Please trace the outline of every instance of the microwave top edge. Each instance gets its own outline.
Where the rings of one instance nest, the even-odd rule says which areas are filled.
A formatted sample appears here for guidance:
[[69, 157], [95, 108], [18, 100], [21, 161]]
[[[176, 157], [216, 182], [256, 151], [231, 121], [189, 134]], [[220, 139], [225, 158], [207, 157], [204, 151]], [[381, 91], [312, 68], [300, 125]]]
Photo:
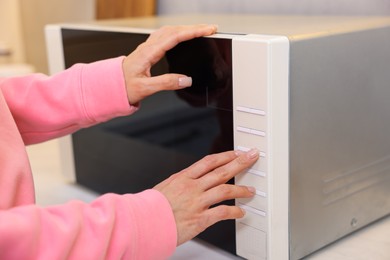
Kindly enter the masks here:
[[324, 36], [367, 30], [386, 27], [390, 27], [390, 16], [303, 16], [269, 15], [248, 15], [232, 14], [226, 15], [198, 14], [174, 15], [144, 17], [93, 21], [84, 23], [75, 23], [59, 24], [60, 28], [77, 29], [83, 29], [104, 31], [131, 32], [150, 33], [158, 28], [167, 25], [206, 24], [214, 24], [218, 25], [218, 34], [212, 37], [230, 38], [234, 35], [256, 34], [285, 36], [291, 41], [297, 41]]

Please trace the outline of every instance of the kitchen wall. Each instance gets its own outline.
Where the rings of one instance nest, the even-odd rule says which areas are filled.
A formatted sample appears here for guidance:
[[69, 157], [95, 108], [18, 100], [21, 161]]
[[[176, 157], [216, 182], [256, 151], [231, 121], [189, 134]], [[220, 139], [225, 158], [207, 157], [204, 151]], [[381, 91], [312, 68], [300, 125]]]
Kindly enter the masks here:
[[0, 0], [0, 48], [4, 49], [8, 47], [12, 50], [12, 57], [0, 57], [0, 63], [27, 63], [35, 66], [35, 71], [40, 72], [47, 73], [46, 49], [44, 35], [44, 26], [49, 23], [85, 21], [89, 21], [95, 19], [95, 0]]
[[[95, 0], [18, 0], [20, 3], [24, 39], [26, 50], [26, 58], [27, 62], [34, 65], [36, 71], [46, 73], [48, 72], [47, 60], [44, 33], [44, 25], [51, 23], [89, 21], [95, 19]], [[9, 0], [13, 2], [17, 0]]]
[[1, 58], [1, 61], [14, 62], [21, 63], [19, 62], [24, 62], [25, 58], [24, 47], [22, 39], [23, 38], [22, 33], [21, 21], [19, 5], [19, 1], [15, 0], [0, 0], [0, 44], [4, 49], [9, 48], [12, 52], [12, 56], [7, 58]]
[[320, 1], [306, 0], [298, 0], [294, 1], [288, 0], [270, 0], [266, 1], [242, 0], [193, 0], [189, 1], [177, 0], [158, 0], [158, 4], [157, 8], [159, 14], [204, 12], [209, 13], [246, 13], [269, 14], [330, 14], [341, 15], [345, 14], [352, 15], [390, 15], [390, 0], [324, 0]]

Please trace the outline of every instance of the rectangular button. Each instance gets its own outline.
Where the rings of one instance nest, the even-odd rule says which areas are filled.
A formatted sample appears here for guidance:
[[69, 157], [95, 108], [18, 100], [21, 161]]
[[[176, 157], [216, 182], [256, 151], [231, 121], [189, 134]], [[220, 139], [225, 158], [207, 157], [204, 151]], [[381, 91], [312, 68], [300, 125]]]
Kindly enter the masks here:
[[240, 174], [235, 177], [235, 183], [239, 185], [249, 186], [253, 186], [254, 187], [258, 190], [263, 192], [267, 192], [267, 180], [265, 177], [253, 174], [248, 171], [249, 172], [244, 172]]
[[260, 130], [252, 129], [251, 130], [251, 134], [252, 134], [264, 137], [266, 136], [265, 132]]
[[[251, 148], [241, 146], [237, 146], [237, 148], [238, 150], [246, 152], [250, 150]], [[266, 157], [266, 153], [262, 151], [259, 152], [260, 157]]]
[[264, 198], [268, 197], [267, 196], [267, 193], [261, 190], [256, 190], [256, 195], [260, 196]]
[[[263, 157], [259, 159], [251, 168], [262, 172], [267, 172], [268, 168], [267, 158], [266, 160], [265, 156], [266, 154], [264, 152], [260, 152], [260, 156]], [[249, 151], [250, 149], [246, 147], [240, 146], [236, 146], [236, 149], [242, 151]]]
[[236, 109], [237, 111], [249, 113], [257, 115], [264, 116], [266, 115], [266, 112], [263, 110], [257, 109], [241, 106], [237, 106]]
[[236, 236], [237, 250], [237, 254], [247, 259], [252, 259], [263, 260], [267, 259], [267, 233], [252, 227], [236, 221]]
[[249, 169], [248, 172], [248, 173], [256, 175], [262, 177], [266, 177], [266, 173], [262, 171], [253, 169]]
[[267, 151], [267, 139], [263, 137], [238, 131], [235, 131], [234, 136], [235, 140], [238, 145], [239, 143], [241, 147], [255, 147], [261, 151]]
[[246, 133], [251, 134], [251, 129], [249, 128], [238, 126], [237, 129], [238, 131]]
[[244, 126], [248, 128], [255, 129], [263, 130], [266, 131], [267, 129], [267, 117], [265, 116], [261, 116], [254, 114], [235, 111], [234, 116], [234, 120], [236, 124], [237, 125]]
[[237, 201], [238, 204], [237, 205], [246, 211], [252, 212], [254, 214], [259, 215], [265, 217], [267, 216], [266, 212], [252, 207], [244, 204], [239, 201]]
[[237, 130], [241, 132], [242, 132], [255, 135], [263, 137], [265, 137], [265, 135], [266, 135], [264, 131], [248, 128], [247, 127], [237, 126]]
[[267, 217], [263, 216], [253, 213], [250, 211], [246, 211], [246, 213], [244, 217], [236, 220], [239, 222], [250, 226], [263, 231], [267, 231]]
[[243, 198], [237, 199], [237, 202], [246, 206], [248, 206], [251, 208], [249, 209], [258, 210], [261, 212], [256, 211], [254, 213], [262, 215], [266, 214], [268, 208], [267, 207], [267, 198], [262, 195], [268, 196], [267, 195], [266, 193], [263, 192], [261, 192], [265, 194], [259, 195], [257, 195], [257, 194], [251, 198]]

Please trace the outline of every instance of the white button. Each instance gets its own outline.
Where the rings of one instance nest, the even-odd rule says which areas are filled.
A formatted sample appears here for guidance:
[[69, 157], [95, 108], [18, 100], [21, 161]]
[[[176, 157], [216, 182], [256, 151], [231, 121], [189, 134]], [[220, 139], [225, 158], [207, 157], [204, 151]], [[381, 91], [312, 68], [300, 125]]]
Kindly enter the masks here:
[[261, 230], [257, 229], [253, 227], [237, 221], [236, 230], [236, 236], [237, 254], [246, 259], [267, 260], [267, 233]]
[[246, 133], [255, 135], [265, 137], [265, 132], [263, 131], [249, 128], [240, 126], [238, 126], [237, 129], [238, 131]]
[[[268, 204], [268, 200], [267, 198], [256, 194], [256, 195], [250, 198], [241, 198], [236, 200], [237, 203], [240, 204], [244, 205], [251, 208], [252, 209], [259, 210], [265, 213], [266, 211], [267, 213]], [[259, 214], [262, 215], [264, 214]]]
[[249, 173], [259, 176], [264, 177], [266, 176], [266, 173], [265, 172], [253, 169], [249, 169], [248, 172]]
[[237, 111], [249, 113], [259, 115], [264, 116], [266, 115], [265, 111], [258, 109], [251, 108], [242, 106], [237, 106], [236, 109]]
[[240, 207], [245, 210], [250, 212], [264, 217], [266, 216], [266, 212], [265, 212], [261, 210], [256, 209], [252, 207], [239, 203], [239, 207]]
[[258, 195], [262, 197], [267, 197], [267, 193], [259, 190], [256, 190], [256, 195]]
[[263, 131], [252, 129], [251, 128], [251, 132], [252, 134], [260, 136], [265, 137], [265, 132]]
[[[237, 150], [239, 150], [245, 152], [249, 151], [250, 149], [251, 148], [241, 146], [237, 146]], [[266, 157], [266, 153], [262, 151], [259, 152], [260, 157]]]
[[268, 192], [267, 185], [268, 180], [265, 177], [254, 174], [251, 174], [248, 170], [247, 172], [243, 172], [239, 174], [235, 177], [235, 183], [239, 185], [249, 186], [253, 186], [255, 189], [264, 192]]
[[250, 150], [250, 148], [241, 146], [237, 146], [237, 149], [241, 151], [246, 152]]
[[253, 131], [249, 128], [238, 126], [237, 129], [238, 131], [251, 134], [252, 132]]
[[246, 213], [244, 217], [237, 220], [239, 222], [244, 224], [255, 228], [259, 230], [266, 231], [267, 229], [267, 219], [266, 217], [255, 214], [249, 211], [246, 211]]

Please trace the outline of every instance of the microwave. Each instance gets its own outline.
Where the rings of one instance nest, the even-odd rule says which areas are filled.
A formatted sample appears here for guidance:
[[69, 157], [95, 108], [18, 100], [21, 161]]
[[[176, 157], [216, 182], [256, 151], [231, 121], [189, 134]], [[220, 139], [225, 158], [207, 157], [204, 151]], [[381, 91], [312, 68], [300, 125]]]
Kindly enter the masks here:
[[129, 54], [157, 28], [164, 25], [207, 23], [219, 24], [219, 31], [215, 35], [183, 42], [170, 51], [153, 69], [152, 75], [172, 72], [186, 74], [193, 78], [193, 87], [173, 92], [161, 92], [142, 101], [141, 109], [133, 115], [116, 119], [78, 132], [61, 140], [61, 151], [64, 172], [74, 181], [97, 192], [133, 193], [150, 188], [172, 174], [181, 170], [208, 154], [235, 149], [245, 151], [255, 146], [260, 152], [260, 158], [256, 164], [230, 181], [237, 184], [254, 186], [257, 190], [254, 198], [223, 202], [241, 206], [248, 213], [241, 219], [220, 222], [200, 234], [199, 238], [246, 259], [300, 259], [333, 242], [389, 214], [390, 208], [390, 17], [253, 16], [247, 15], [184, 15], [112, 20], [82, 24], [59, 24], [46, 26], [46, 34], [50, 71], [55, 73], [80, 62], [84, 63]]

